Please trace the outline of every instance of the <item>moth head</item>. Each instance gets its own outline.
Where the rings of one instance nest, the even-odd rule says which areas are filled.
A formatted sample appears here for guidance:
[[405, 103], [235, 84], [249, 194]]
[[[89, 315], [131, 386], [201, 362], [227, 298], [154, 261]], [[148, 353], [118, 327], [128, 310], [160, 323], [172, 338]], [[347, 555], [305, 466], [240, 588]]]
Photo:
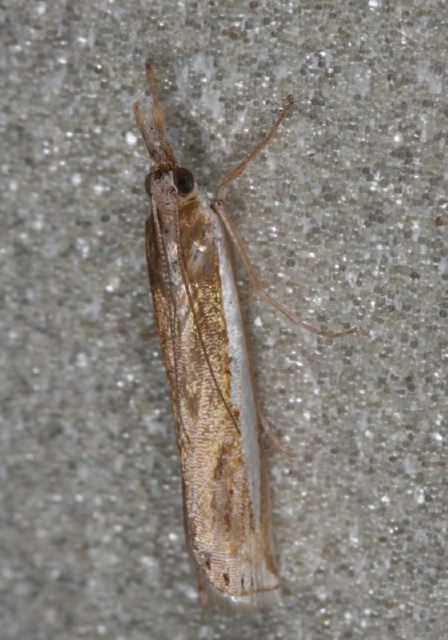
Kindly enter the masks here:
[[160, 196], [164, 193], [176, 194], [177, 198], [184, 201], [188, 201], [197, 196], [197, 186], [193, 174], [187, 169], [178, 165], [164, 164], [159, 164], [154, 166], [146, 177], [145, 182], [145, 189], [149, 197], [156, 196]]
[[176, 192], [178, 198], [188, 200], [196, 195], [197, 189], [193, 174], [187, 169], [179, 166], [172, 146], [166, 134], [165, 117], [164, 111], [159, 99], [155, 77], [151, 66], [149, 62], [145, 64], [147, 80], [151, 90], [152, 102], [151, 123], [146, 122], [139, 102], [134, 104], [134, 113], [137, 125], [141, 133], [153, 164], [150, 172], [145, 181], [145, 189], [149, 196], [167, 193], [172, 189], [172, 193]]

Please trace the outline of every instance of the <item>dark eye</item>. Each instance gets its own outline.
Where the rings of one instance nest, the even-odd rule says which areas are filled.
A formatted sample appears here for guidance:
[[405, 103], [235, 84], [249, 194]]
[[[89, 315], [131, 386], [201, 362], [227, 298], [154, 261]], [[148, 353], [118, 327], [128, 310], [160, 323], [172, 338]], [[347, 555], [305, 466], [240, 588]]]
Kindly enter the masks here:
[[194, 186], [194, 177], [192, 173], [188, 170], [180, 167], [176, 167], [173, 172], [173, 177], [175, 185], [181, 195], [187, 195], [193, 190]]

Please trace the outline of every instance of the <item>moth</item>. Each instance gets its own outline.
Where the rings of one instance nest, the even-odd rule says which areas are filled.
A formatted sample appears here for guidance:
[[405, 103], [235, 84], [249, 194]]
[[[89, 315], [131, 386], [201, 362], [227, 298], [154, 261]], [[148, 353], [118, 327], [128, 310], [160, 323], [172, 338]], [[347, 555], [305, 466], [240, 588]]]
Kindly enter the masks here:
[[230, 184], [243, 172], [249, 162], [265, 147], [294, 105], [291, 96], [270, 130], [247, 156], [227, 173], [209, 204], [201, 196], [191, 170], [180, 166], [173, 148], [166, 134], [165, 118], [151, 65], [146, 63], [146, 75], [152, 94], [152, 123], [146, 124], [140, 104], [134, 104], [135, 119], [151, 159], [151, 167], [145, 181], [145, 188], [151, 202], [151, 212], [146, 222], [145, 237], [147, 262], [155, 316], [173, 405], [181, 472], [186, 539], [197, 577], [199, 594], [203, 604], [229, 605], [239, 609], [265, 608], [280, 602], [280, 586], [272, 533], [266, 465], [260, 426], [265, 423], [257, 399], [232, 262], [231, 245], [240, 256], [256, 293], [294, 322], [319, 335], [334, 336], [352, 334], [353, 328], [334, 333], [310, 326], [265, 292], [225, 207], [225, 201]]

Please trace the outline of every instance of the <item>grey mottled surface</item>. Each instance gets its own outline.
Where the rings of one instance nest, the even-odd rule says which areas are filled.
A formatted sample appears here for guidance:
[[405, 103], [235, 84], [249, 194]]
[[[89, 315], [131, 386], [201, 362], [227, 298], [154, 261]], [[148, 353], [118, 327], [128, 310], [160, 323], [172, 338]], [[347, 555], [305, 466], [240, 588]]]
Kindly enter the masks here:
[[[10, 640], [109, 638], [120, 640], [345, 639], [438, 640], [445, 636], [448, 610], [447, 537], [447, 316], [448, 308], [447, 207], [447, 4], [442, 1], [365, 2], [197, 1], [7, 2], [1, 8], [3, 90], [2, 94], [1, 357], [2, 370], [0, 611], [1, 637]], [[247, 616], [200, 610], [183, 540], [180, 488], [172, 417], [148, 291], [142, 231], [148, 204], [141, 184], [149, 161], [132, 123], [131, 104], [144, 93], [144, 58], [153, 59], [167, 111], [169, 131], [181, 157], [208, 192], [271, 123], [286, 94], [295, 94], [296, 109], [269, 149], [234, 186], [228, 205], [263, 279], [278, 298], [310, 321], [338, 329], [346, 322], [368, 329], [369, 336], [324, 341], [293, 327], [242, 289], [261, 399], [269, 417], [296, 453], [291, 461], [269, 446], [275, 528], [284, 588], [283, 607], [270, 613]]]

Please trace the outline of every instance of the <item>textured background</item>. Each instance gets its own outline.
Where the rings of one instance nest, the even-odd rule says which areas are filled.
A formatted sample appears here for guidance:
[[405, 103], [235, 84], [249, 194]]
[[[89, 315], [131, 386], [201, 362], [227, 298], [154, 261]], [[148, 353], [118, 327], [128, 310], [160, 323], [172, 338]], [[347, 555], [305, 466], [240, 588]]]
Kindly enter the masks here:
[[[447, 543], [447, 324], [448, 298], [446, 137], [447, 133], [447, 4], [443, 1], [284, 2], [280, 0], [174, 1], [23, 2], [2, 2], [2, 74], [8, 85], [2, 92], [1, 361], [2, 366], [0, 611], [1, 637], [10, 640], [105, 638], [120, 640], [382, 639], [440, 640], [445, 635], [448, 612]], [[184, 544], [179, 477], [172, 416], [149, 297], [142, 232], [149, 205], [141, 185], [149, 162], [132, 120], [131, 103], [145, 94], [143, 63], [148, 56], [153, 60], [167, 112], [169, 131], [181, 158], [209, 194], [226, 169], [239, 159], [273, 120], [286, 94], [297, 98], [294, 112], [270, 147], [233, 187], [228, 204], [250, 253], [271, 293], [312, 322], [338, 329], [346, 323], [367, 328], [370, 335], [325, 341], [295, 328], [250, 296], [243, 277], [242, 290], [261, 399], [269, 418], [296, 453], [291, 461], [269, 446], [275, 530], [284, 588], [283, 607], [270, 613], [247, 616], [200, 610]]]

